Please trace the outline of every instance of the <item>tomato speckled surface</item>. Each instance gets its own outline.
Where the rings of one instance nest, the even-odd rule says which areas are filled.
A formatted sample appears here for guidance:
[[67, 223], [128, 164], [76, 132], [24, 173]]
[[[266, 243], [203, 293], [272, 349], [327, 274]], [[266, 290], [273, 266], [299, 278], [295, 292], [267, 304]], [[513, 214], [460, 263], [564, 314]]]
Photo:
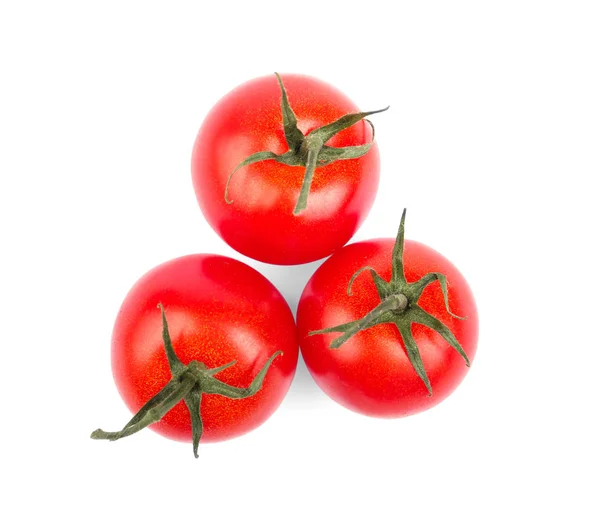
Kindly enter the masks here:
[[[235, 359], [237, 363], [216, 375], [219, 380], [236, 387], [247, 387], [272, 354], [278, 350], [284, 351], [273, 362], [264, 380], [262, 389], [252, 397], [239, 399], [207, 394], [202, 396], [201, 411], [204, 428], [201, 442], [219, 441], [241, 435], [259, 426], [276, 410], [289, 388], [296, 368], [298, 349], [294, 319], [287, 303], [273, 285], [257, 271], [240, 262], [224, 256], [199, 254], [178, 258], [157, 266], [138, 280], [126, 297], [117, 316], [112, 339], [112, 368], [118, 390], [131, 411], [136, 412], [166, 385], [171, 376], [162, 338], [161, 316], [158, 303], [164, 304], [174, 350], [184, 365], [195, 359], [214, 369]], [[191, 441], [190, 415], [182, 400], [159, 421], [149, 427], [162, 435], [176, 440]]]
[[[296, 264], [310, 262], [327, 256], [347, 242], [365, 219], [373, 203], [379, 182], [379, 154], [375, 143], [364, 157], [337, 161], [315, 169], [306, 209], [297, 215], [293, 214], [302, 184], [305, 170], [304, 166], [291, 166], [268, 160], [240, 168], [232, 178], [229, 188], [230, 205], [224, 201], [224, 193], [228, 177], [240, 163], [251, 154], [268, 150], [280, 155], [288, 150], [282, 122], [281, 92], [275, 75], [253, 79], [231, 91], [216, 104], [203, 122], [193, 149], [192, 170], [195, 192], [203, 214], [212, 227], [230, 246], [246, 256], [265, 262], [277, 264]], [[332, 122], [346, 114], [358, 112], [358, 108], [343, 94], [332, 86], [314, 78], [300, 75], [281, 75], [292, 108], [297, 117], [298, 127], [305, 135], [316, 128]], [[338, 147], [363, 145], [372, 139], [372, 130], [367, 122], [361, 121], [334, 136], [326, 145]]]
[[[412, 333], [420, 352], [424, 366], [431, 383], [433, 394], [429, 397], [427, 388], [410, 363], [401, 337], [396, 326], [390, 323], [377, 325], [359, 332], [337, 349], [330, 349], [329, 344], [339, 334], [307, 335], [311, 331], [357, 320], [376, 307], [380, 300], [371, 275], [366, 271], [357, 278], [352, 287], [352, 297], [347, 294], [348, 283], [355, 272], [363, 266], [370, 266], [385, 280], [389, 282], [392, 272], [393, 239], [378, 239], [349, 245], [338, 251], [319, 268], [305, 287], [299, 303], [297, 321], [302, 355], [311, 374], [319, 385], [330, 397], [351, 410], [368, 415], [382, 417], [401, 417], [419, 412], [438, 404], [455, 389], [469, 370], [461, 356], [437, 333], [419, 324], [412, 324]], [[442, 321], [454, 334], [471, 361], [475, 355], [478, 333], [478, 316], [473, 294], [461, 273], [442, 255], [422, 243], [406, 240], [404, 251], [404, 268], [408, 282], [417, 281], [427, 273], [438, 272], [447, 276], [450, 311], [467, 319], [461, 320], [451, 316], [446, 310], [440, 284], [427, 286], [418, 301], [419, 306]]]

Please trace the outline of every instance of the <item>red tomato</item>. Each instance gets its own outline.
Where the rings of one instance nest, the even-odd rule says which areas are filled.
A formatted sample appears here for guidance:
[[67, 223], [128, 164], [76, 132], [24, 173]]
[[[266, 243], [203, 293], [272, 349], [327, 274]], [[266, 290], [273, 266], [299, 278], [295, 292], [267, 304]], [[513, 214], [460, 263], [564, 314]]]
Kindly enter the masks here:
[[[201, 402], [201, 413], [204, 430], [200, 442], [220, 441], [241, 435], [259, 426], [276, 410], [287, 392], [295, 371], [298, 353], [294, 319], [285, 300], [272, 284], [255, 270], [240, 262], [223, 256], [200, 254], [174, 259], [156, 267], [142, 277], [128, 293], [117, 316], [112, 339], [112, 368], [117, 387], [129, 410], [136, 412], [166, 385], [171, 376], [162, 336], [161, 313], [156, 304], [163, 304], [174, 351], [184, 365], [195, 359], [212, 369], [236, 360], [236, 364], [215, 375], [220, 380], [235, 387], [247, 387], [272, 355], [279, 349], [284, 352], [273, 361], [266, 375], [261, 389], [252, 397], [236, 400], [213, 394], [203, 394]], [[192, 437], [190, 414], [182, 400], [161, 419], [149, 427], [171, 439], [190, 441]]]
[[[379, 155], [375, 144], [363, 157], [335, 161], [314, 171], [306, 208], [298, 213], [294, 213], [303, 183], [305, 167], [301, 165], [290, 166], [273, 160], [266, 160], [240, 168], [231, 179], [228, 189], [229, 204], [225, 201], [224, 194], [228, 178], [243, 160], [254, 153], [265, 151], [282, 154], [288, 150], [282, 119], [282, 93], [275, 75], [250, 80], [230, 92], [215, 105], [202, 124], [193, 149], [192, 170], [195, 192], [205, 218], [226, 243], [239, 252], [260, 261], [277, 264], [298, 264], [313, 261], [329, 255], [348, 241], [364, 220], [374, 201], [379, 179]], [[357, 107], [337, 89], [315, 78], [297, 75], [282, 75], [290, 105], [296, 116], [299, 129], [304, 135], [347, 114], [359, 112]], [[357, 146], [372, 141], [372, 130], [366, 121], [362, 120], [335, 135], [325, 144], [336, 147]]]
[[[408, 357], [405, 345], [397, 327], [392, 323], [382, 323], [361, 331], [351, 337], [337, 349], [330, 349], [330, 343], [340, 335], [333, 333], [308, 335], [309, 332], [354, 321], [363, 317], [382, 302], [368, 271], [358, 277], [352, 286], [352, 296], [348, 296], [347, 288], [352, 275], [363, 266], [370, 266], [388, 283], [392, 275], [393, 239], [379, 239], [352, 244], [338, 251], [317, 270], [303, 291], [296, 314], [302, 355], [311, 374], [322, 389], [332, 398], [349, 409], [371, 416], [396, 417], [413, 414], [429, 408], [446, 398], [459, 384], [469, 369], [460, 354], [436, 332], [418, 323], [413, 323], [411, 329], [431, 386], [431, 396], [422, 378], [418, 376]], [[424, 310], [440, 320], [452, 331], [470, 360], [474, 357], [478, 333], [478, 316], [473, 296], [466, 281], [456, 268], [442, 255], [425, 245], [412, 241], [406, 241], [404, 251], [404, 271], [408, 283], [418, 280], [427, 273], [438, 272], [447, 276], [450, 311], [466, 318], [461, 321], [447, 313], [440, 284], [436, 282], [426, 287], [416, 303]]]

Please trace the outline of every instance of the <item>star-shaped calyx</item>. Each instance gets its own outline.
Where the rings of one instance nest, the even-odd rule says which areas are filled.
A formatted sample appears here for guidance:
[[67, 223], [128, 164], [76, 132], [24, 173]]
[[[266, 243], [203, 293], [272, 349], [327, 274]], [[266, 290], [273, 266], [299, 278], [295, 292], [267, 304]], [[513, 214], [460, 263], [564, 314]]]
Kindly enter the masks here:
[[240, 388], [229, 385], [219, 380], [213, 376], [236, 363], [235, 360], [216, 368], [209, 369], [204, 363], [193, 360], [186, 366], [178, 358], [173, 348], [164, 309], [161, 303], [157, 305], [161, 309], [163, 326], [162, 335], [172, 378], [160, 392], [150, 399], [119, 432], [106, 432], [100, 429], [95, 430], [90, 437], [94, 439], [117, 440], [137, 432], [151, 424], [159, 421], [170, 410], [183, 399], [189, 411], [191, 420], [194, 456], [198, 459], [198, 449], [203, 429], [203, 425], [200, 410], [202, 394], [216, 394], [235, 399], [240, 399], [252, 396], [261, 389], [263, 381], [272, 362], [283, 351], [276, 351], [268, 360], [247, 388]]
[[446, 309], [450, 315], [461, 320], [466, 320], [452, 313], [449, 308], [447, 280], [445, 275], [436, 272], [428, 273], [416, 282], [408, 283], [405, 276], [403, 259], [404, 247], [404, 227], [406, 208], [402, 215], [392, 256], [392, 275], [389, 283], [380, 277], [372, 267], [364, 267], [355, 272], [351, 278], [347, 290], [348, 296], [352, 295], [352, 283], [364, 271], [370, 272], [380, 298], [381, 302], [361, 319], [332, 327], [310, 332], [309, 336], [328, 333], [343, 333], [331, 342], [330, 348], [337, 349], [358, 332], [383, 323], [393, 323], [397, 328], [403, 341], [410, 363], [427, 388], [431, 396], [432, 388], [421, 358], [420, 352], [412, 334], [411, 325], [415, 323], [423, 325], [439, 333], [463, 358], [468, 366], [470, 366], [469, 358], [450, 329], [438, 319], [421, 308], [417, 303], [425, 288], [437, 280], [441, 286]]
[[305, 166], [305, 174], [299, 197], [293, 212], [296, 216], [306, 208], [311, 184], [315, 169], [329, 164], [336, 161], [359, 158], [367, 154], [373, 144], [375, 134], [373, 124], [368, 120], [373, 132], [371, 142], [359, 146], [333, 147], [325, 145], [330, 139], [343, 130], [355, 124], [369, 115], [386, 111], [390, 106], [380, 110], [348, 114], [331, 123], [312, 130], [305, 136], [298, 127], [296, 117], [289, 103], [283, 83], [279, 74], [275, 72], [281, 91], [281, 106], [285, 138], [289, 149], [284, 153], [279, 155], [269, 151], [258, 152], [249, 156], [236, 167], [227, 180], [224, 197], [228, 204], [234, 203], [228, 196], [231, 179], [237, 170], [248, 165], [267, 160], [274, 160], [280, 163], [291, 166]]

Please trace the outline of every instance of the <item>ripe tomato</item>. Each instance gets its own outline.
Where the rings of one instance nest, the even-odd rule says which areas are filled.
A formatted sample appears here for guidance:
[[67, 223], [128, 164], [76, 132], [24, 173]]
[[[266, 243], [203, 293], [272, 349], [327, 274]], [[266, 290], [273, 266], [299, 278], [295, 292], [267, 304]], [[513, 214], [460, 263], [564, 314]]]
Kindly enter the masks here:
[[[242, 435], [263, 423], [278, 407], [290, 386], [296, 367], [298, 351], [294, 319], [286, 301], [270, 282], [255, 270], [236, 260], [216, 255], [197, 254], [174, 259], [154, 268], [137, 281], [126, 297], [118, 313], [112, 337], [112, 367], [117, 388], [130, 410], [136, 412], [169, 382], [171, 374], [163, 340], [161, 313], [156, 304], [163, 304], [174, 352], [185, 366], [195, 359], [210, 368], [220, 367], [235, 360], [235, 364], [217, 373], [216, 378], [232, 386], [246, 388], [276, 351], [284, 351], [272, 361], [259, 392], [247, 398], [234, 399], [215, 394], [202, 394], [200, 408], [203, 427], [201, 442], [219, 441]], [[188, 441], [192, 439], [190, 414], [183, 400], [150, 427], [160, 434], [173, 439]]]
[[[379, 179], [379, 154], [375, 145], [370, 146], [373, 136], [371, 126], [362, 119], [368, 113], [359, 113], [353, 124], [331, 137], [320, 151], [312, 181], [305, 178], [308, 145], [302, 142], [305, 135], [346, 115], [358, 111], [355, 105], [337, 89], [315, 78], [297, 75], [282, 75], [282, 85], [275, 76], [257, 78], [241, 85], [229, 93], [216, 104], [203, 122], [194, 145], [192, 160], [193, 183], [198, 201], [205, 218], [226, 243], [242, 254], [261, 261], [276, 264], [299, 264], [325, 257], [348, 241], [364, 220], [374, 201]], [[268, 158], [236, 169], [249, 156], [264, 151]], [[344, 159], [333, 161], [334, 147], [338, 148], [354, 146], [346, 151]], [[281, 100], [289, 102], [285, 114], [289, 118], [284, 132]], [[296, 153], [273, 160], [274, 154], [282, 155], [293, 148]], [[306, 202], [301, 203], [301, 188], [305, 183]], [[290, 165], [281, 162], [284, 157]]]
[[[352, 285], [352, 296], [347, 295], [348, 284], [354, 273], [365, 265], [371, 268], [388, 283], [392, 277], [392, 256], [396, 245], [394, 239], [377, 239], [351, 244], [339, 250], [316, 271], [304, 289], [297, 312], [297, 322], [302, 355], [311, 374], [320, 387], [332, 398], [349, 409], [371, 416], [396, 417], [413, 414], [432, 407], [448, 396], [459, 384], [469, 369], [459, 351], [439, 334], [417, 321], [409, 322], [407, 338], [411, 331], [422, 360], [423, 376], [419, 376], [391, 312], [383, 312], [385, 322], [364, 329], [351, 336], [342, 335], [345, 340], [336, 350], [329, 347], [340, 335], [325, 333], [308, 335], [310, 331], [357, 321], [384, 302], [376, 287], [372, 275], [360, 275]], [[460, 320], [447, 311], [442, 285], [433, 284], [437, 277], [428, 278], [429, 284], [415, 301], [409, 298], [405, 311], [408, 316], [422, 309], [440, 321], [453, 333], [469, 361], [474, 357], [478, 334], [478, 318], [474, 298], [466, 281], [457, 269], [439, 253], [418, 242], [406, 241], [403, 254], [404, 272], [409, 286], [428, 274], [444, 274], [447, 280], [449, 311], [467, 318]], [[343, 333], [349, 326], [340, 326], [334, 333]]]

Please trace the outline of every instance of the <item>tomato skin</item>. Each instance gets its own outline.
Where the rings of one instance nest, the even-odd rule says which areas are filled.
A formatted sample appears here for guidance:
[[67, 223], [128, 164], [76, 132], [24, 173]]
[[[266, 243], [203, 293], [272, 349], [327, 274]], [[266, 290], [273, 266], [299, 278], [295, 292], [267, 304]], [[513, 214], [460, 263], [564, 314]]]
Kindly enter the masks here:
[[[195, 143], [192, 156], [193, 183], [200, 207], [207, 221], [226, 243], [242, 254], [264, 262], [284, 265], [306, 263], [328, 256], [347, 242], [361, 225], [373, 204], [379, 181], [379, 154], [375, 143], [366, 155], [358, 159], [342, 160], [316, 169], [309, 194], [307, 208], [295, 217], [293, 213], [304, 176], [304, 167], [288, 166], [269, 159], [237, 170], [231, 181], [228, 195], [234, 203], [228, 205], [224, 199], [226, 181], [238, 164], [251, 154], [267, 150], [280, 154], [288, 150], [283, 129], [281, 107], [281, 93], [275, 75], [253, 79], [231, 91], [216, 104], [203, 122]], [[341, 116], [360, 111], [345, 95], [330, 85], [311, 77], [298, 75], [281, 75], [291, 106], [297, 116], [298, 126], [305, 135], [313, 129], [332, 122]], [[326, 145], [338, 147], [365, 144], [373, 138], [369, 124], [361, 121], [333, 137]]]
[[[236, 387], [247, 387], [275, 350], [282, 350], [283, 354], [276, 358], [266, 376], [261, 390], [252, 397], [234, 400], [217, 395], [202, 395], [201, 411], [204, 428], [201, 442], [221, 441], [241, 435], [259, 426], [276, 410], [290, 386], [297, 363], [298, 347], [293, 316], [283, 297], [265, 277], [245, 264], [224, 256], [199, 254], [177, 258], [157, 266], [139, 279], [127, 295], [118, 313], [112, 336], [112, 368], [115, 381], [122, 398], [132, 412], [137, 412], [143, 404], [164, 387], [171, 377], [163, 343], [161, 315], [157, 306], [159, 302], [164, 305], [175, 352], [184, 365], [194, 359], [202, 362], [212, 369], [236, 359], [237, 363], [215, 376], [221, 380]], [[192, 441], [190, 415], [182, 400], [157, 423], [149, 427], [162, 435], [176, 440]]]
[[[333, 399], [347, 408], [366, 415], [380, 417], [400, 417], [416, 413], [434, 406], [448, 396], [460, 383], [469, 369], [460, 355], [438, 334], [424, 326], [412, 324], [412, 332], [420, 351], [433, 391], [432, 396], [409, 362], [402, 340], [394, 324], [381, 324], [357, 333], [338, 349], [332, 350], [328, 346], [338, 333], [308, 336], [308, 332], [352, 321], [361, 318], [381, 302], [370, 275], [367, 271], [355, 281], [352, 287], [352, 296], [347, 295], [348, 282], [355, 271], [365, 266], [373, 267], [381, 277], [389, 282], [391, 275], [391, 264], [394, 239], [377, 239], [349, 245], [338, 251], [317, 270], [304, 289], [297, 311], [297, 323], [302, 355], [311, 374], [319, 386]], [[465, 279], [455, 267], [439, 253], [421, 243], [406, 240], [404, 250], [405, 276], [410, 283], [430, 272], [440, 272], [447, 276], [450, 308], [456, 315], [467, 316], [466, 320], [456, 319], [447, 313], [441, 289], [438, 283], [427, 286], [417, 304], [448, 326], [461, 344], [471, 362], [475, 354], [478, 335], [478, 315], [473, 295]]]

